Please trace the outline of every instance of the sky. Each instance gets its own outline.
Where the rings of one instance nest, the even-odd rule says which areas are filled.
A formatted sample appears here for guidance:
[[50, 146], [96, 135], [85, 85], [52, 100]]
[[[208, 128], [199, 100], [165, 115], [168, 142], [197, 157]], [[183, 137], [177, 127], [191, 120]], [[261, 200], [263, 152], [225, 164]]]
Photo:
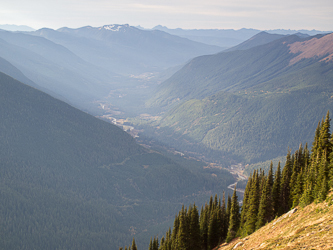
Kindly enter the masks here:
[[36, 29], [45, 27], [55, 29], [63, 27], [76, 28], [89, 25], [95, 27], [111, 24], [128, 24], [132, 26], [141, 26], [145, 28], [152, 28], [157, 25], [161, 25], [171, 28], [196, 29], [232, 29], [251, 28], [263, 30], [278, 29], [287, 29], [296, 30], [305, 29], [310, 30], [333, 31], [333, 0], [327, 0], [142, 0], [136, 1], [130, 0], [11, 0], [0, 0], [0, 24], [26, 25]]

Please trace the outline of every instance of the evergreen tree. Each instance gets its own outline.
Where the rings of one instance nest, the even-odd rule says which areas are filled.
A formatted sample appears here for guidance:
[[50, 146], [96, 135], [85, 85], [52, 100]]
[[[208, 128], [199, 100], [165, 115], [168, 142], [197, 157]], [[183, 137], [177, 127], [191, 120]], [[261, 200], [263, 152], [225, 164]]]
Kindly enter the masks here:
[[305, 206], [311, 204], [314, 200], [314, 195], [315, 175], [314, 173], [315, 169], [313, 168], [309, 168], [307, 173], [307, 177], [305, 180], [304, 186], [303, 189], [303, 193], [300, 199], [300, 205], [304, 207]]
[[226, 241], [229, 242], [234, 238], [235, 238], [237, 232], [239, 228], [240, 221], [239, 206], [238, 199], [236, 191], [236, 184], [233, 193], [231, 207], [230, 212], [230, 216], [228, 232], [227, 236]]
[[282, 175], [281, 183], [280, 196], [280, 211], [279, 215], [281, 215], [289, 211], [290, 207], [291, 207], [290, 194], [290, 181], [292, 169], [291, 154], [290, 150], [288, 150], [288, 154], [287, 154], [285, 167], [283, 168]]
[[269, 171], [266, 182], [266, 192], [265, 190], [267, 197], [267, 210], [265, 218], [269, 223], [274, 217], [272, 203], [273, 205], [272, 196], [272, 191], [274, 183], [273, 168], [273, 162], [271, 162]]
[[325, 200], [329, 190], [329, 186], [328, 184], [327, 177], [325, 176], [322, 183], [321, 188], [319, 192], [318, 198], [317, 196], [319, 202], [323, 202]]
[[131, 249], [133, 250], [137, 250], [137, 246], [136, 245], [135, 240], [133, 237]]
[[270, 195], [271, 192], [270, 187], [270, 181], [268, 177], [267, 176], [260, 199], [260, 203], [259, 207], [257, 220], [256, 225], [256, 229], [258, 229], [260, 228], [272, 220], [271, 208]]
[[324, 122], [322, 124], [320, 132], [320, 143], [322, 150], [323, 153], [325, 154], [326, 158], [325, 160], [328, 161], [328, 157], [329, 155], [332, 151], [332, 145], [330, 139], [331, 136], [330, 131], [330, 122], [329, 111], [328, 111]]
[[221, 207], [221, 239], [222, 241], [226, 239], [228, 227], [227, 229], [227, 220], [226, 207], [225, 196], [225, 192], [223, 192], [223, 195]]
[[320, 202], [326, 199], [326, 196], [329, 190], [328, 185], [328, 184], [329, 176], [328, 161], [326, 156], [326, 152], [325, 150], [322, 154], [321, 161], [320, 159], [318, 170], [319, 171], [316, 180], [316, 184], [314, 190], [316, 197]]
[[227, 204], [226, 214], [227, 220], [226, 219], [227, 223], [227, 228], [229, 228], [230, 215], [231, 205], [231, 198], [229, 194], [228, 193]]
[[151, 237], [149, 245], [148, 250], [153, 250], [153, 246], [152, 237]]
[[212, 213], [210, 217], [210, 219], [208, 229], [208, 248], [209, 250], [214, 248], [214, 247], [218, 245], [220, 236], [218, 229], [219, 228], [217, 215], [218, 213], [216, 208]]
[[174, 224], [172, 232], [172, 249], [177, 249], [177, 239], [179, 228], [179, 217], [177, 214], [175, 217]]
[[209, 221], [209, 217], [208, 212], [209, 214], [209, 209], [207, 205], [206, 205], [204, 209], [201, 210], [200, 219], [200, 224], [201, 242], [202, 242], [201, 246], [203, 250], [207, 250], [208, 246], [208, 231]]
[[300, 199], [302, 195], [303, 191], [303, 184], [304, 186], [303, 179], [303, 168], [300, 173], [297, 176], [296, 184], [295, 185], [293, 189], [292, 195], [293, 203], [292, 207], [297, 207], [295, 206], [299, 205]]
[[243, 199], [243, 203], [241, 209], [240, 229], [239, 235], [241, 236], [245, 236], [246, 234], [243, 229], [245, 228], [246, 220], [247, 217], [246, 217], [249, 206], [249, 200], [251, 187], [252, 183], [252, 179], [251, 174], [248, 180], [247, 184], [245, 188]]
[[194, 204], [192, 209], [189, 212], [190, 221], [189, 226], [189, 249], [194, 250], [200, 250], [201, 248], [201, 236], [200, 231], [199, 216], [197, 208]]
[[183, 208], [182, 210], [179, 217], [179, 227], [177, 237], [177, 248], [175, 249], [182, 249], [187, 250], [188, 248], [188, 230], [186, 218], [186, 213]]
[[258, 172], [254, 171], [252, 179], [252, 183], [248, 202], [248, 209], [246, 214], [246, 218], [247, 218], [244, 230], [245, 230], [245, 235], [249, 235], [255, 231], [255, 225], [257, 220], [257, 216], [259, 207], [259, 179]]
[[329, 180], [329, 188], [333, 188], [333, 152], [331, 153], [330, 153], [328, 166]]
[[279, 208], [280, 204], [280, 198], [281, 180], [281, 169], [280, 162], [278, 162], [278, 166], [276, 171], [275, 174], [273, 186], [272, 191], [272, 201], [273, 215], [274, 217], [278, 215]]

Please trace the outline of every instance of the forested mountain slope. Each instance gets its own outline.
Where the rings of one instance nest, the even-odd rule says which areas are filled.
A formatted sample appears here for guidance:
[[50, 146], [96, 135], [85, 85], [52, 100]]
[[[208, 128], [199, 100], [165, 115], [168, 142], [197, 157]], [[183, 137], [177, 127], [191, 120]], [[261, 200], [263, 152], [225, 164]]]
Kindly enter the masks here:
[[324, 115], [323, 110], [331, 110], [333, 106], [333, 63], [332, 59], [333, 49], [333, 34], [305, 38], [301, 38], [295, 35], [284, 37], [267, 44], [240, 51], [223, 52], [215, 55], [198, 57], [194, 59], [161, 85], [155, 96], [148, 101], [147, 105], [169, 110], [151, 125], [159, 127], [156, 131], [156, 137], [161, 136], [165, 138], [172, 136], [178, 140], [182, 140], [217, 151], [238, 155], [238, 161], [249, 162], [256, 162], [271, 159], [285, 154], [285, 147], [297, 148], [299, 142], [311, 141], [311, 135], [316, 127], [315, 121], [320, 119]]
[[[271, 88], [271, 82], [274, 81], [274, 87], [282, 90], [301, 85], [313, 85], [312, 79], [307, 79], [302, 72], [307, 67], [311, 67], [326, 57], [327, 55], [320, 53], [326, 51], [319, 48], [317, 50], [319, 54], [314, 54], [310, 57], [304, 57], [305, 60], [295, 65], [289, 62], [299, 54], [295, 52], [289, 47], [293, 44], [312, 40], [318, 42], [324, 40], [328, 40], [325, 46], [330, 49], [333, 35], [329, 34], [324, 39], [321, 34], [317, 37], [301, 38], [296, 35], [288, 36], [263, 45], [240, 51], [223, 52], [213, 55], [197, 57], [191, 61], [170, 78], [161, 84], [157, 92], [147, 104], [162, 106], [179, 103], [192, 98], [203, 98], [215, 94], [216, 92], [223, 91], [233, 92], [255, 88], [257, 85], [269, 83]], [[314, 77], [320, 77], [317, 82], [321, 83], [323, 76], [320, 71]], [[303, 78], [296, 81], [291, 76], [296, 74]], [[283, 77], [283, 81], [279, 80]], [[256, 88], [255, 90], [262, 90]]]
[[[249, 177], [244, 191], [235, 186], [232, 197], [228, 196], [227, 203], [224, 192], [221, 200], [217, 195], [211, 196], [209, 201], [201, 209], [200, 215], [195, 204], [182, 208], [175, 217], [173, 229], [169, 229], [161, 239], [159, 249], [158, 238], [150, 241], [149, 250], [207, 250], [218, 249], [220, 244], [224, 242], [221, 249], [251, 249], [255, 248], [272, 249], [301, 249], [305, 248], [330, 249], [333, 245], [332, 225], [333, 215], [332, 205], [333, 201], [333, 195], [332, 191], [333, 185], [333, 142], [330, 130], [330, 115], [328, 111], [326, 115], [317, 126], [311, 150], [308, 148], [308, 144], [302, 145], [293, 154], [288, 150], [284, 166], [279, 161], [274, 172], [272, 161], [267, 172], [257, 168]], [[244, 193], [242, 203], [239, 203], [238, 197], [239, 191]], [[234, 240], [237, 236], [240, 240]]]
[[1, 204], [0, 209], [0, 249], [116, 249], [132, 238], [131, 234], [135, 234], [140, 245], [148, 240], [143, 233], [158, 225], [164, 231], [171, 216], [180, 208], [182, 203], [207, 197], [211, 191], [223, 190], [233, 179], [232, 175], [222, 171], [213, 176], [209, 173], [200, 173], [191, 168], [191, 164], [187, 161], [182, 165], [156, 152], [151, 152], [138, 145], [132, 137], [115, 126], [97, 119], [22, 83], [0, 72], [0, 187]]

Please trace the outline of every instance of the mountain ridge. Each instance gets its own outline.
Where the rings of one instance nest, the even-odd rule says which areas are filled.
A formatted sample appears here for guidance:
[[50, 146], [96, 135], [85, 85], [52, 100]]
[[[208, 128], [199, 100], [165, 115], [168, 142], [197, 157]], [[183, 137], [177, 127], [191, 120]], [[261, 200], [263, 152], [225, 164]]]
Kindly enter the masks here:
[[[127, 25], [118, 25], [114, 24], [97, 27], [88, 26], [75, 29], [65, 28], [58, 29], [57, 32], [70, 35], [74, 35], [76, 39], [83, 37], [89, 40], [91, 48], [100, 54], [94, 56], [90, 55], [90, 58], [96, 65], [103, 66], [95, 57], [97, 56], [101, 59], [103, 59], [104, 67], [109, 67], [115, 68], [117, 72], [121, 72], [124, 74], [135, 74], [138, 72], [142, 73], [144, 72], [163, 69], [181, 64], [192, 58], [201, 54], [208, 54], [222, 51], [221, 47], [208, 45], [192, 41], [157, 30], [143, 30]], [[71, 44], [67, 38], [56, 38], [48, 37], [48, 38], [61, 44], [73, 51], [81, 57], [87, 60], [88, 55]], [[102, 46], [109, 59], [103, 57], [107, 56], [99, 53], [96, 48], [97, 44], [94, 44], [93, 40], [97, 40], [101, 43], [97, 46]], [[37, 31], [35, 35], [44, 35]], [[119, 60], [116, 63], [111, 60]], [[127, 63], [125, 69], [123, 63]], [[116, 28], [114, 31], [110, 27]], [[168, 54], [172, 53], [172, 57]]]
[[[296, 148], [298, 143], [312, 140], [310, 135], [316, 126], [312, 121], [321, 119], [322, 110], [329, 110], [333, 108], [331, 98], [333, 91], [330, 84], [333, 78], [333, 65], [331, 61], [320, 61], [328, 56], [322, 53], [320, 57], [305, 58], [290, 66], [289, 62], [299, 54], [292, 54], [288, 45], [313, 40], [319, 42], [331, 35], [319, 35], [315, 37], [301, 38], [296, 35], [291, 35], [242, 51], [238, 50], [195, 58], [170, 78], [161, 84], [154, 96], [147, 102], [147, 106], [157, 106], [167, 112], [159, 114], [159, 119], [146, 125], [156, 127], [156, 139], [160, 134], [165, 138], [172, 137], [200, 145], [209, 149], [238, 154], [240, 162], [251, 163], [272, 159], [283, 155], [286, 147]], [[305, 111], [308, 108], [306, 126], [301, 125], [301, 118]], [[287, 120], [292, 129], [286, 127]], [[276, 149], [272, 149], [271, 141]], [[176, 141], [170, 143], [175, 146]], [[214, 159], [219, 161], [218, 156]]]

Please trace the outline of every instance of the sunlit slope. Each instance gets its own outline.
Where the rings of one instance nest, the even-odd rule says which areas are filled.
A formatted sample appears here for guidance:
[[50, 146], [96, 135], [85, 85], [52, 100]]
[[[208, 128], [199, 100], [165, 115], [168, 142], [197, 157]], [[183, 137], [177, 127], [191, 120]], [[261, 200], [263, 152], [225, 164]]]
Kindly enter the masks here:
[[218, 250], [237, 249], [333, 249], [333, 236], [332, 232], [333, 228], [333, 216], [332, 195], [327, 202], [316, 204], [311, 204], [304, 208], [297, 207], [296, 209], [278, 218], [247, 237], [242, 239], [237, 239], [228, 244], [224, 244], [217, 248]]

